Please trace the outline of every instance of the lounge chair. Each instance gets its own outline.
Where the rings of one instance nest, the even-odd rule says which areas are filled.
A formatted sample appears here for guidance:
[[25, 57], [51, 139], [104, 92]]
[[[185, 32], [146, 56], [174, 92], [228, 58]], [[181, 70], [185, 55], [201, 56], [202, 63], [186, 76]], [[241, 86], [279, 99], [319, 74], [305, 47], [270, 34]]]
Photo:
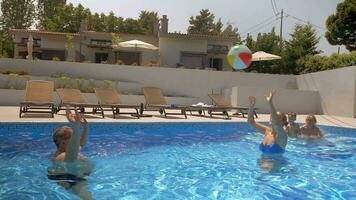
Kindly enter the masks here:
[[[228, 111], [231, 110], [237, 110], [237, 112], [233, 115], [242, 115], [242, 117], [245, 117], [246, 113], [247, 115], [248, 113], [249, 108], [245, 107], [236, 107], [232, 106], [230, 102], [223, 97], [223, 95], [219, 94], [210, 94], [208, 95], [213, 102], [215, 106], [207, 108], [208, 112], [212, 118], [212, 115], [225, 115], [228, 119], [229, 117]], [[256, 112], [257, 108], [255, 108], [254, 113], [255, 116], [258, 117]]]
[[[95, 93], [98, 100], [98, 104], [103, 108], [103, 111], [113, 111], [113, 115], [114, 119], [116, 115], [125, 114], [131, 114], [137, 117], [138, 118], [140, 117], [139, 112], [140, 105], [124, 104], [122, 104], [119, 93], [115, 89], [111, 88], [103, 89], [105, 88], [94, 88]], [[121, 107], [122, 108], [127, 109], [133, 109], [136, 111], [134, 112], [120, 112]], [[105, 108], [109, 108], [110, 109], [105, 109]]]
[[[62, 88], [56, 90], [59, 96], [61, 101], [58, 107], [57, 112], [61, 110], [65, 110], [65, 108], [61, 108], [67, 106], [65, 105], [69, 105], [70, 109], [75, 109], [79, 110], [82, 114], [101, 114], [104, 119], [104, 113], [102, 108], [100, 105], [96, 104], [87, 103], [81, 92], [77, 89]], [[92, 108], [91, 112], [86, 111], [85, 108]]]
[[[187, 106], [175, 105], [169, 105], [164, 97], [160, 88], [152, 87], [143, 87], [142, 89], [146, 102], [145, 109], [150, 109], [157, 110], [167, 118], [167, 115], [184, 115], [186, 119], [187, 117], [186, 112]], [[179, 113], [175, 112], [173, 112], [167, 113], [167, 110], [176, 110], [180, 111]]]
[[26, 86], [26, 92], [25, 101], [21, 102], [20, 104], [20, 108], [19, 117], [21, 118], [23, 113], [46, 113], [51, 114], [52, 119], [54, 116], [55, 111], [53, 98], [54, 84], [52, 81], [34, 80], [28, 80]]

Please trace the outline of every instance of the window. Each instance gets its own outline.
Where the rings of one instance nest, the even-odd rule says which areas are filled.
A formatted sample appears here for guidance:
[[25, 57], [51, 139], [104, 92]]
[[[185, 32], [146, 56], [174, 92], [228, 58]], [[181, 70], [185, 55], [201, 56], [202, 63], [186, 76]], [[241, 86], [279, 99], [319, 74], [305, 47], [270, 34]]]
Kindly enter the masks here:
[[210, 68], [214, 68], [218, 71], [222, 71], [223, 65], [223, 60], [220, 58], [210, 58], [209, 62], [209, 66]]
[[113, 43], [109, 40], [91, 40], [91, 45], [102, 46], [111, 46], [112, 44]]
[[[39, 39], [33, 38], [33, 46], [40, 46], [41, 44], [41, 39]], [[29, 38], [23, 38], [22, 37], [21, 42], [23, 45], [27, 45], [28, 39]]]
[[108, 53], [95, 53], [95, 63], [100, 63], [109, 61], [108, 60]]
[[228, 52], [228, 47], [224, 45], [211, 45], [209, 44], [207, 48], [207, 52], [209, 53], [220, 54], [227, 54]]
[[205, 56], [206, 56], [205, 54], [191, 53], [182, 53], [181, 56], [181, 62], [185, 67], [190, 68], [195, 68], [200, 69], [204, 68], [204, 64]]

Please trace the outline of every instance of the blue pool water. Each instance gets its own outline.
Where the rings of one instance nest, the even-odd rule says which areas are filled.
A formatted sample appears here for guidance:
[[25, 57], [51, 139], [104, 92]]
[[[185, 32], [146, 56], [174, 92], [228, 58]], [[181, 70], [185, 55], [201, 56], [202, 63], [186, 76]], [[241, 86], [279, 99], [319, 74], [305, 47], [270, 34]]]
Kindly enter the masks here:
[[[147, 123], [141, 124], [91, 123], [88, 145], [82, 151], [95, 165], [95, 169], [87, 179], [84, 186], [94, 199], [254, 199], [356, 199], [356, 164], [355, 160], [356, 146], [356, 129], [321, 127], [326, 133], [326, 139], [310, 141], [290, 139], [285, 154], [281, 157], [263, 157], [257, 148], [262, 139], [262, 135], [256, 132], [245, 123]], [[52, 123], [0, 123], [0, 199], [80, 199], [76, 195], [47, 178], [47, 169], [52, 165], [51, 156], [56, 151], [51, 135], [56, 128], [66, 124]]]

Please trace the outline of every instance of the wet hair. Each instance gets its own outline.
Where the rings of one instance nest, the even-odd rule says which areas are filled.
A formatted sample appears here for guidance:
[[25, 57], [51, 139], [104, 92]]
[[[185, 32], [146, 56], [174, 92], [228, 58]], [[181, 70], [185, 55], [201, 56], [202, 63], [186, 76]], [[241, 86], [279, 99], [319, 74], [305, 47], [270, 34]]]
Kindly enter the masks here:
[[287, 117], [285, 113], [281, 112], [277, 112], [278, 117], [280, 117], [280, 119], [282, 122], [283, 126], [287, 126], [288, 124]]
[[317, 123], [316, 117], [313, 115], [309, 115], [306, 117], [306, 121], [309, 120], [311, 120], [315, 122], [313, 123]]
[[289, 112], [288, 115], [289, 117], [289, 115], [292, 116], [296, 117], [296, 113], [292, 112]]
[[62, 127], [61, 127], [57, 129], [56, 130], [53, 135], [52, 137], [55, 144], [56, 144], [57, 148], [58, 148], [60, 144], [60, 140], [67, 134], [69, 133], [65, 130], [71, 127], [64, 126]]

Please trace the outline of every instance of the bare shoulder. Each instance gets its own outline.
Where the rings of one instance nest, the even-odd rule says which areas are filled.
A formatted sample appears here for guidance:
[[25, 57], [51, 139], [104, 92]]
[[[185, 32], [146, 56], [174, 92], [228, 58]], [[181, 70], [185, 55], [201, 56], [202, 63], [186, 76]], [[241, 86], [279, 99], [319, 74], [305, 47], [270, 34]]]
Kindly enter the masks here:
[[64, 161], [65, 157], [65, 152], [63, 152], [61, 153], [55, 157], [55, 160], [62, 161]]

